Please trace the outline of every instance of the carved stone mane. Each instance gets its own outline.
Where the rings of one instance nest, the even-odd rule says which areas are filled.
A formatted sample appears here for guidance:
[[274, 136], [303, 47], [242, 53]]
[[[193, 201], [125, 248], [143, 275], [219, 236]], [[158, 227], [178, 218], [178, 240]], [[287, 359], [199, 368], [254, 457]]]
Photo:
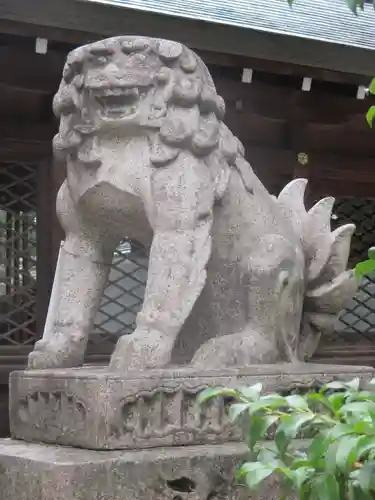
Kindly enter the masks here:
[[187, 363], [207, 367], [238, 366], [261, 363], [292, 362], [310, 357], [316, 348], [321, 333], [332, 332], [336, 315], [357, 287], [353, 272], [345, 272], [354, 225], [346, 225], [331, 234], [330, 221], [333, 199], [324, 199], [307, 212], [303, 200], [306, 181], [296, 180], [289, 184], [277, 199], [269, 194], [245, 159], [242, 145], [224, 124], [225, 106], [203, 61], [191, 50], [176, 42], [138, 37], [116, 37], [79, 48], [69, 55], [60, 88], [54, 100], [54, 111], [60, 119], [60, 130], [54, 141], [54, 152], [67, 165], [67, 178], [58, 195], [57, 210], [67, 237], [61, 250], [44, 338], [30, 355], [29, 366], [35, 368], [79, 366], [82, 362], [87, 341], [106, 281], [114, 248], [124, 236], [133, 237], [150, 246], [150, 263], [145, 297], [134, 334], [120, 338], [109, 366], [115, 370], [135, 370], [162, 367], [172, 363]]

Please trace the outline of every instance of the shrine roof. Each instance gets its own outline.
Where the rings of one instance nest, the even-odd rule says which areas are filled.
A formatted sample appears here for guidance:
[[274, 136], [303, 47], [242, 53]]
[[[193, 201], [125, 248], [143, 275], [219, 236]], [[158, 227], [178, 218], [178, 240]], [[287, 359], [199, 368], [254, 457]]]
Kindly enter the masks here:
[[354, 16], [344, 0], [299, 0], [290, 8], [286, 0], [269, 0], [262, 2], [254, 0], [109, 0], [94, 0], [99, 3], [116, 5], [131, 9], [181, 18], [191, 19], [265, 32], [285, 35], [374, 50], [375, 46], [375, 12], [371, 4], [365, 4], [364, 12], [360, 11], [358, 16]]

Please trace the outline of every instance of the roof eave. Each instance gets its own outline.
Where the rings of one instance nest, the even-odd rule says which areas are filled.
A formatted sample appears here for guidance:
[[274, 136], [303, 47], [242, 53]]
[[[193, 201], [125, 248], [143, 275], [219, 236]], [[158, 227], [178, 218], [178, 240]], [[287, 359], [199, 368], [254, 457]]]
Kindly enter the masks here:
[[67, 41], [82, 39], [82, 43], [96, 38], [127, 34], [138, 34], [168, 38], [180, 41], [194, 48], [198, 49], [276, 61], [289, 64], [296, 64], [340, 72], [371, 76], [374, 72], [375, 51], [367, 49], [288, 35], [267, 32], [190, 19], [185, 19], [86, 1], [67, 0], [19, 0], [0, 0], [0, 33], [6, 24], [9, 33], [9, 22], [19, 25], [28, 25], [27, 33], [59, 40], [65, 37]]

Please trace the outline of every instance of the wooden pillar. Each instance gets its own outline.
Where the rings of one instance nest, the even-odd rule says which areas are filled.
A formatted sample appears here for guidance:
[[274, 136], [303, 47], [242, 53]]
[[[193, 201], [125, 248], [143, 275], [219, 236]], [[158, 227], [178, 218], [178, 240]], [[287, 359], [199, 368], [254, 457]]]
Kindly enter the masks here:
[[37, 273], [36, 296], [36, 311], [37, 337], [41, 336], [43, 331], [44, 323], [47, 312], [53, 277], [52, 250], [52, 206], [53, 200], [52, 189], [52, 180], [51, 163], [49, 159], [38, 164], [37, 177], [37, 190], [36, 194], [37, 202], [37, 224], [36, 228], [37, 236], [37, 258], [36, 269]]
[[305, 195], [305, 203], [307, 208], [310, 208], [314, 200], [313, 191], [311, 183], [311, 173], [312, 163], [308, 148], [306, 126], [307, 125], [306, 118], [304, 111], [303, 101], [304, 93], [302, 92], [296, 95], [294, 104], [292, 107], [290, 116], [288, 144], [289, 148], [294, 152], [293, 178], [303, 178], [308, 180], [308, 183]]

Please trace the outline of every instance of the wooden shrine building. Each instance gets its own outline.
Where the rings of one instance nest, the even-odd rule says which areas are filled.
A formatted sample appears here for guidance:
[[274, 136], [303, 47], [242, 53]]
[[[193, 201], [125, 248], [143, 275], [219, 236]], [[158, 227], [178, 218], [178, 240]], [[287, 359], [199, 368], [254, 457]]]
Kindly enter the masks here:
[[[43, 330], [58, 248], [62, 235], [54, 211], [56, 192], [65, 175], [64, 166], [54, 163], [50, 144], [58, 125], [52, 113], [52, 99], [60, 81], [63, 65], [68, 52], [76, 46], [105, 37], [123, 34], [138, 34], [178, 40], [195, 49], [208, 65], [219, 91], [227, 103], [226, 123], [244, 144], [251, 164], [268, 189], [276, 193], [294, 177], [303, 176], [309, 179], [309, 202], [328, 194], [337, 197], [332, 224], [354, 221], [358, 225], [352, 248], [351, 264], [365, 257], [368, 247], [375, 244], [375, 136], [364, 119], [372, 98], [365, 98], [365, 89], [375, 72], [375, 12], [370, 4], [356, 18], [342, 0], [298, 0], [291, 10], [286, 1], [222, 0], [203, 2], [193, 0], [0, 0], [0, 408], [7, 406], [7, 383], [9, 371], [25, 366], [26, 357]], [[134, 242], [124, 242], [114, 257], [113, 270], [90, 343], [88, 359], [97, 362], [106, 360], [119, 333], [130, 333], [142, 299], [147, 271], [147, 253]], [[318, 358], [327, 361], [375, 364], [375, 280], [369, 278], [343, 314], [331, 345], [322, 345]], [[0, 425], [0, 433], [7, 434], [5, 419]]]

